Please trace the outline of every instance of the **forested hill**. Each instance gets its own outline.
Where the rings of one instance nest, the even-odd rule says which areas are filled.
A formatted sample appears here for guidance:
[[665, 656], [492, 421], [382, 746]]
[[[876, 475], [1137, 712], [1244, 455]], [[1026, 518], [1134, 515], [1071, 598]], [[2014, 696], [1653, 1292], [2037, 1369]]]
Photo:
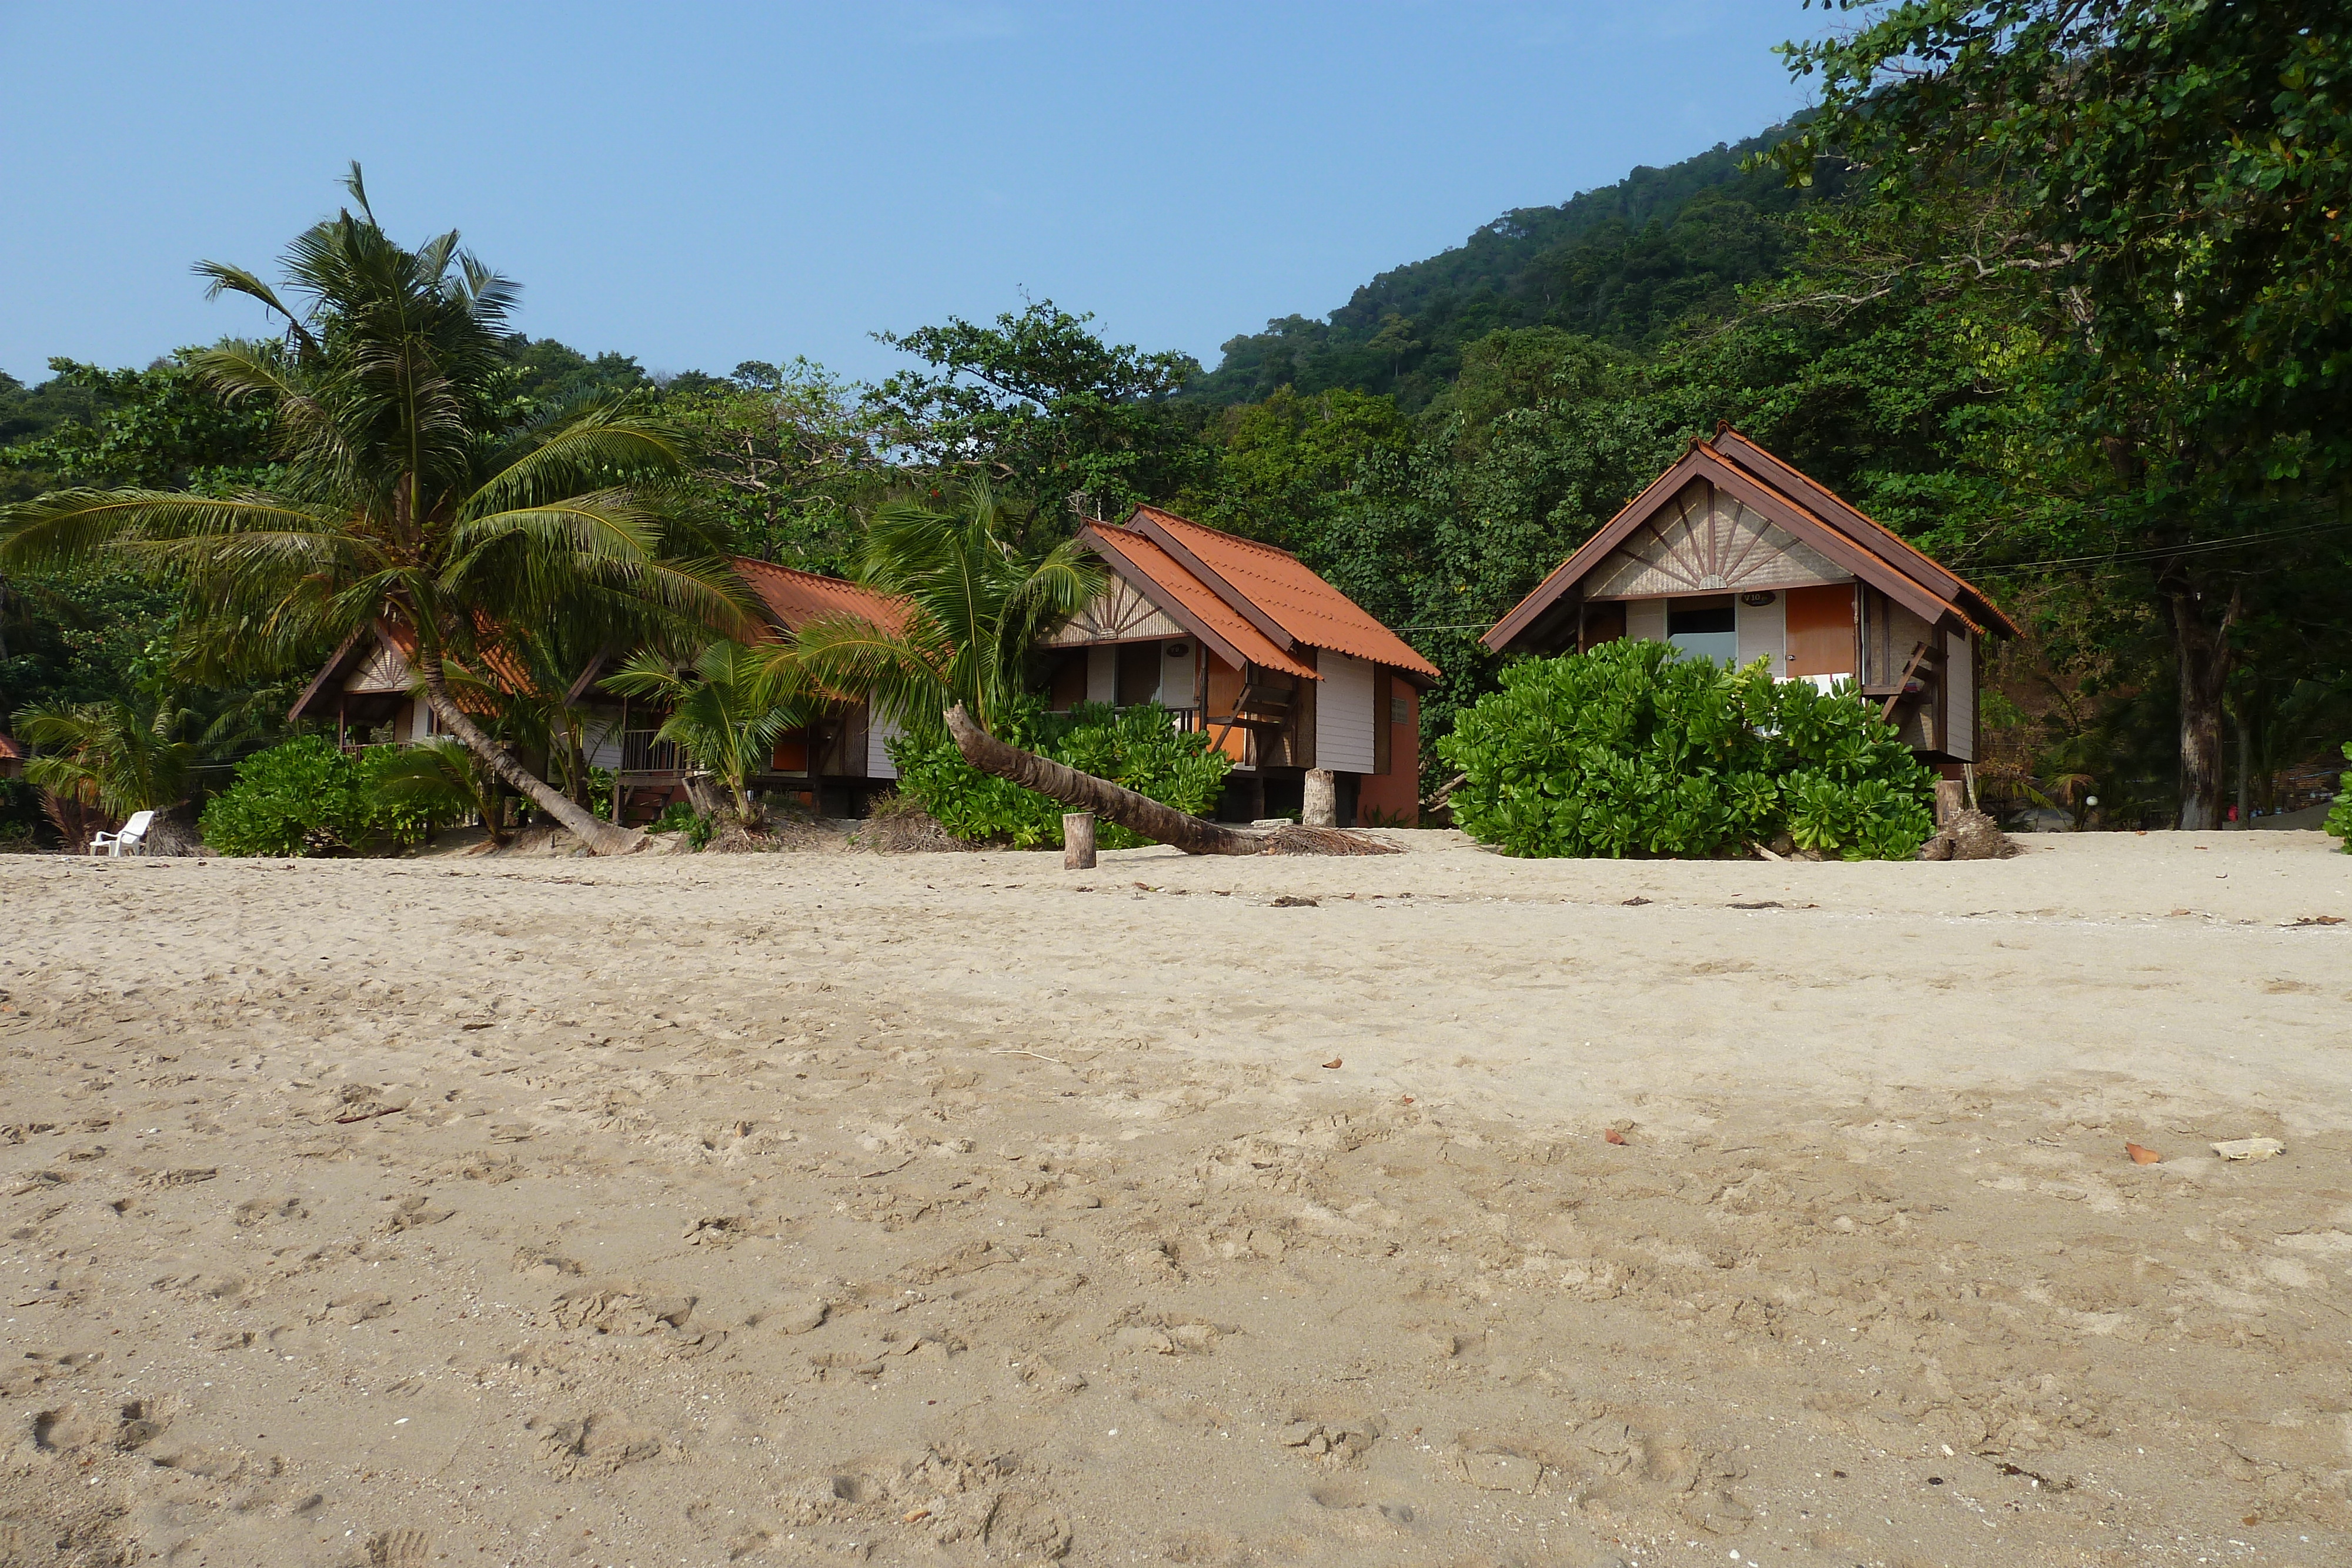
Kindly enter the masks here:
[[1721, 146], [1663, 169], [1638, 168], [1616, 184], [1582, 193], [1559, 206], [1515, 209], [1476, 231], [1464, 245], [1381, 274], [1323, 321], [1293, 315], [1224, 343], [1221, 365], [1188, 388], [1188, 395], [1220, 404], [1256, 402], [1286, 384], [1308, 393], [1338, 388], [1394, 394], [1402, 407], [1417, 409], [1456, 377], [1463, 348], [1496, 329], [1549, 325], [1632, 349], [1648, 343], [1691, 312], [1727, 306], [1738, 286], [1777, 272], [1793, 242], [1780, 219], [1802, 200], [1835, 193], [1833, 179], [1805, 193], [1789, 188], [1778, 169], [1743, 171], [1742, 162], [1778, 141], [1785, 127], [1733, 146]]

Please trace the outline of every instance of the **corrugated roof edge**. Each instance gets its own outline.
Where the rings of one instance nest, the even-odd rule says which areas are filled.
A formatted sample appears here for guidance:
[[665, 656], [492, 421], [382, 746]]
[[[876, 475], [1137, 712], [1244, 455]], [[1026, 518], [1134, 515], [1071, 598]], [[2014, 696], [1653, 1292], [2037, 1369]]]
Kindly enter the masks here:
[[[1276, 644], [1286, 650], [1298, 643], [1383, 665], [1419, 682], [1433, 683], [1442, 678], [1442, 672], [1376, 617], [1292, 553], [1268, 544], [1201, 524], [1158, 507], [1139, 504], [1129, 520], [1143, 519], [1143, 527], [1134, 529], [1150, 539]], [[1345, 647], [1287, 626], [1201, 558], [1178, 534], [1177, 529], [1197, 531], [1223, 543], [1286, 561], [1310, 579], [1318, 590], [1345, 605], [1390, 646], [1378, 651], [1360, 645]]]
[[[1091, 518], [1080, 528], [1078, 538], [1113, 559], [1111, 569], [1167, 615], [1232, 664], [1255, 663], [1305, 679], [1321, 680], [1320, 674], [1295, 659], [1246, 618], [1234, 612], [1221, 594], [1196, 576], [1149, 536]], [[1171, 571], [1184, 573], [1208, 602], [1215, 605], [1237, 622], [1230, 633], [1208, 624], [1174, 585], [1159, 581], [1146, 550], [1155, 552]]]

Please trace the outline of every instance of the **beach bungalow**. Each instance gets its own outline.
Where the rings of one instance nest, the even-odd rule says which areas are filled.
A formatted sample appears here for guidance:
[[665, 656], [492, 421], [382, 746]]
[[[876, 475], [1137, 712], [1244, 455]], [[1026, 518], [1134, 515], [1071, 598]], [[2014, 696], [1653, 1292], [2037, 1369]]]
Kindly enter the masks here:
[[1244, 821], [1298, 810], [1310, 768], [1332, 772], [1339, 824], [1411, 822], [1418, 816], [1419, 696], [1441, 673], [1389, 629], [1286, 550], [1202, 526], [1148, 505], [1119, 524], [1089, 519], [1077, 537], [1108, 568], [1109, 581], [1095, 602], [1047, 639], [1043, 651], [1053, 707], [1061, 712], [1084, 700], [1122, 706], [1157, 701], [1185, 728], [1201, 730], [1236, 763], [1217, 816]]
[[[413, 686], [414, 639], [393, 627], [388, 639], [373, 631], [352, 637], [323, 667], [293, 706], [289, 718], [333, 725], [339, 743], [352, 750], [369, 744], [412, 744], [441, 733], [440, 722]], [[891, 730], [871, 720], [863, 702], [839, 706], [816, 722], [780, 737], [766, 769], [750, 779], [754, 789], [798, 798], [806, 808], [830, 815], [862, 815], [870, 795], [887, 789], [897, 775], [883, 748]], [[623, 821], [650, 821], [671, 800], [682, 799], [689, 764], [674, 745], [655, 739], [666, 715], [614, 696], [598, 686], [610, 664], [602, 656], [588, 663], [564, 695], [565, 705], [585, 715], [587, 761], [614, 773], [614, 799]], [[774, 637], [789, 636], [819, 617], [842, 613], [862, 615], [895, 628], [904, 612], [893, 601], [854, 584], [743, 557], [732, 561]], [[528, 690], [528, 675], [493, 650], [486, 658], [490, 685], [509, 693]], [[474, 698], [486, 712], [493, 705], [488, 698]]]
[[1627, 637], [1670, 643], [1685, 653], [1745, 664], [1762, 659], [1782, 679], [1854, 680], [1920, 758], [1954, 774], [1979, 757], [1978, 703], [1985, 637], [2014, 637], [2018, 628], [1979, 590], [1790, 465], [1723, 424], [1712, 439], [1693, 441], [1689, 450], [1483, 636], [1494, 652], [1555, 655]]

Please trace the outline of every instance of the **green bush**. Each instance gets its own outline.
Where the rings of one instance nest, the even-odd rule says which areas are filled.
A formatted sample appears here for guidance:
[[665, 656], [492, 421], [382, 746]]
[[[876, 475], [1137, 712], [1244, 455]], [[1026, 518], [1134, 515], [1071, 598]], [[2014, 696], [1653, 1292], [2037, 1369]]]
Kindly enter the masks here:
[[1910, 859], [1933, 831], [1932, 775], [1847, 685], [1825, 695], [1806, 681], [1774, 681], [1760, 664], [1737, 670], [1703, 659], [1676, 658], [1667, 643], [1620, 639], [1585, 653], [1517, 664], [1501, 672], [1501, 686], [1459, 716], [1453, 733], [1437, 740], [1439, 757], [1467, 777], [1451, 796], [1454, 821], [1474, 837], [1518, 856], [1713, 857], [1787, 834], [1798, 847], [1849, 859]]
[[[2346, 852], [2352, 853], [2352, 769], [2339, 776], [2339, 791], [2323, 825], [2326, 832], [2344, 841]], [[2346, 742], [2342, 752], [2347, 761], [2352, 761], [2352, 742]]]
[[[1175, 731], [1166, 710], [1150, 704], [1116, 711], [1106, 705], [1082, 704], [1066, 714], [1047, 713], [1034, 698], [999, 724], [1000, 738], [1194, 815], [1212, 809], [1233, 765], [1230, 758], [1211, 747], [1205, 733]], [[929, 735], [905, 734], [889, 743], [887, 751], [899, 774], [899, 788], [950, 832], [965, 841], [1003, 842], [1018, 848], [1059, 848], [1066, 805], [971, 767], [942, 729]], [[1097, 826], [1097, 844], [1105, 849], [1132, 848], [1150, 841], [1107, 821]]]
[[236, 782], [206, 804], [200, 820], [205, 844], [222, 854], [235, 856], [307, 856], [378, 853], [422, 841], [436, 821], [434, 810], [388, 794], [386, 775], [401, 767], [401, 752], [392, 747], [373, 747], [354, 758], [320, 737], [304, 737], [257, 754], [238, 766]]
[[716, 824], [710, 817], [699, 813], [686, 800], [671, 800], [646, 830], [650, 833], [683, 833], [690, 848], [698, 852], [705, 848], [716, 835]]

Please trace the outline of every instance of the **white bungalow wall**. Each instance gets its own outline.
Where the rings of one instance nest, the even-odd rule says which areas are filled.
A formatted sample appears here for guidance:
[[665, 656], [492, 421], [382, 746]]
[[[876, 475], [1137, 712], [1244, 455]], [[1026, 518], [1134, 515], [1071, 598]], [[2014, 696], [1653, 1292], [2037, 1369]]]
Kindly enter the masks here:
[[898, 726], [877, 716], [868, 725], [866, 731], [866, 778], [878, 779], [896, 779], [898, 776], [887, 753], [886, 745], [900, 733]]
[[1945, 649], [1947, 658], [1943, 674], [1948, 685], [1947, 711], [1948, 731], [1940, 749], [1961, 761], [1974, 761], [1976, 686], [1973, 664], [1973, 635], [1964, 631], [1947, 631]]
[[1315, 698], [1315, 762], [1318, 767], [1338, 772], [1372, 774], [1376, 766], [1374, 723], [1375, 667], [1370, 663], [1326, 651], [1318, 651], [1316, 667], [1323, 678]]

